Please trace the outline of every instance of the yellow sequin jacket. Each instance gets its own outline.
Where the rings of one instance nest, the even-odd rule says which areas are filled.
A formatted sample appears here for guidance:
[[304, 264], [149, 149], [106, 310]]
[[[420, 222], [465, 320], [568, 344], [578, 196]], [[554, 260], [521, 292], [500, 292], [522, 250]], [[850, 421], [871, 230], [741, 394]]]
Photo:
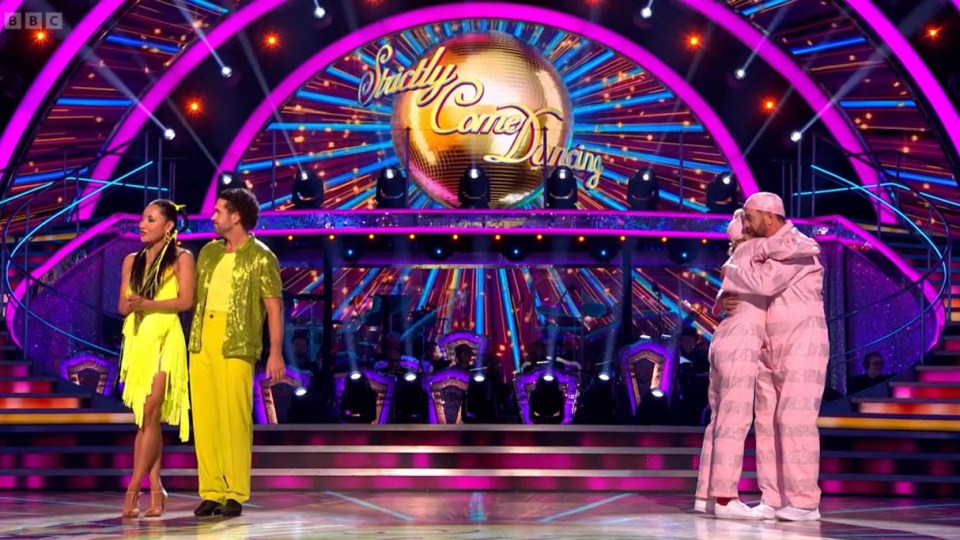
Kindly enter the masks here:
[[[263, 298], [280, 298], [282, 294], [282, 285], [278, 260], [274, 253], [264, 244], [252, 236], [237, 248], [235, 266], [232, 273], [232, 289], [227, 316], [226, 334], [222, 352], [224, 358], [242, 358], [254, 361], [259, 359], [262, 352], [262, 330], [266, 313]], [[207, 297], [213, 272], [225, 252], [225, 242], [221, 239], [209, 242], [200, 252], [197, 261], [196, 307], [191, 325], [189, 351], [194, 354], [200, 352], [202, 328]]]

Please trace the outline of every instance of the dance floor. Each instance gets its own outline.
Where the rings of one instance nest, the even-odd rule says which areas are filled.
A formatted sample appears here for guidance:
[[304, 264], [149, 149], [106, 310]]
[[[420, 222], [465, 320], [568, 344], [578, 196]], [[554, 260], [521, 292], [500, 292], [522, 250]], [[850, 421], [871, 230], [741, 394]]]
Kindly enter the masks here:
[[366, 538], [547, 539], [649, 538], [662, 539], [805, 539], [960, 538], [960, 501], [890, 498], [832, 497], [822, 501], [823, 521], [802, 523], [722, 521], [692, 513], [690, 496], [636, 494], [460, 492], [382, 492], [257, 493], [240, 518], [194, 518], [192, 510], [199, 500], [194, 494], [172, 493], [165, 517], [154, 519], [119, 519], [122, 493], [31, 494], [0, 493], [0, 539], [55, 538], [89, 539], [119, 536], [127, 538]]

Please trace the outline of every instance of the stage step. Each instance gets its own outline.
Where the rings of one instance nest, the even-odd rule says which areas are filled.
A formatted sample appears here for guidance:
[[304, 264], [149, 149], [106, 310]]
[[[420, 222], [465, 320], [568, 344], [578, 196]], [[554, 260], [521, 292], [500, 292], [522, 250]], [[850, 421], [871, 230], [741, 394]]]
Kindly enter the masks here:
[[52, 392], [58, 379], [51, 377], [0, 377], [0, 393], [28, 394], [31, 393], [48, 393]]
[[84, 407], [90, 399], [87, 395], [75, 395], [60, 393], [33, 393], [29, 394], [17, 393], [0, 393], [0, 410], [35, 409], [78, 409]]
[[918, 381], [923, 382], [960, 382], [960, 366], [930, 366], [920, 365], [916, 367]]
[[17, 426], [47, 426], [68, 424], [76, 430], [83, 426], [101, 426], [105, 424], [133, 424], [133, 413], [91, 409], [10, 409], [4, 410], [0, 409], [0, 433], [4, 432], [3, 426], [11, 429]]
[[[373, 426], [317, 425], [313, 426], [255, 426], [252, 482], [254, 490], [358, 490], [362, 489], [513, 490], [661, 491], [688, 492], [695, 488], [703, 428], [648, 426]], [[960, 493], [960, 432], [841, 429], [822, 430], [822, 485], [825, 493], [874, 494], [954, 495]], [[129, 478], [135, 429], [133, 425], [0, 425], [0, 488], [26, 490], [123, 490]], [[192, 445], [178, 443], [176, 428], [164, 427], [164, 476], [167, 489], [190, 491], [196, 490], [196, 463]], [[747, 438], [744, 490], [756, 491], [753, 435]]]
[[931, 399], [938, 399], [942, 398], [953, 399], [960, 399], [960, 383], [939, 383], [917, 382], [894, 382], [890, 384], [892, 392], [892, 397], [900, 399], [922, 398]]
[[960, 399], [937, 399], [915, 398], [908, 399], [892, 398], [853, 398], [852, 402], [857, 405], [859, 412], [870, 414], [902, 414], [909, 415], [914, 414], [927, 415], [960, 416]]
[[28, 361], [12, 360], [0, 360], [0, 377], [29, 377], [32, 367], [32, 363]]

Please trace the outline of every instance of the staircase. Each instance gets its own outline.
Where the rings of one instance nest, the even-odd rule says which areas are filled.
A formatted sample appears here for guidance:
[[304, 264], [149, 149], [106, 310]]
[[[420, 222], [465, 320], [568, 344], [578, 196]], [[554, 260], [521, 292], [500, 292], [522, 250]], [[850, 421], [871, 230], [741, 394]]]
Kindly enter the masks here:
[[[935, 259], [928, 262], [928, 255], [926, 247], [913, 236], [903, 231], [891, 231], [883, 230], [880, 236], [881, 240], [899, 254], [918, 271], [923, 272], [935, 263]], [[960, 246], [955, 239], [954, 243], [952, 260], [946, 261], [951, 275], [950, 280], [951, 286], [944, 299], [944, 303], [950, 312], [950, 322], [960, 322], [960, 255], [956, 250]], [[938, 290], [944, 280], [943, 271], [934, 271], [930, 277], [932, 285]], [[875, 228], [867, 225], [860, 225], [864, 228], [876, 234]], [[933, 239], [939, 245], [943, 243], [943, 239]]]
[[107, 422], [130, 422], [132, 414], [119, 412], [115, 408], [97, 407], [93, 406], [94, 397], [92, 392], [54, 376], [34, 374], [34, 367], [31, 362], [20, 359], [21, 353], [17, 347], [10, 344], [5, 328], [0, 335], [0, 425], [7, 426], [17, 425], [84, 424]]

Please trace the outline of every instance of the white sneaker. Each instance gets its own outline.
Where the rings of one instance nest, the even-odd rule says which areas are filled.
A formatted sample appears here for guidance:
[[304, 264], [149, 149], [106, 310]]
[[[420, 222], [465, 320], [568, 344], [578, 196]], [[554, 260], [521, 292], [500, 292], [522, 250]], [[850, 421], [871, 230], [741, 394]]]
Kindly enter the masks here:
[[707, 513], [707, 509], [708, 499], [696, 498], [693, 509], [694, 509], [694, 512], [701, 513]]
[[715, 504], [714, 513], [715, 517], [719, 519], [740, 520], [762, 520], [762, 516], [740, 500], [732, 500], [726, 505]]
[[763, 504], [762, 503], [752, 508], [754, 512], [761, 516], [762, 519], [767, 520], [776, 520], [776, 509], [769, 505]]
[[822, 519], [818, 508], [810, 509], [801, 509], [788, 506], [776, 511], [775, 514], [776, 519], [787, 521], [814, 521]]

